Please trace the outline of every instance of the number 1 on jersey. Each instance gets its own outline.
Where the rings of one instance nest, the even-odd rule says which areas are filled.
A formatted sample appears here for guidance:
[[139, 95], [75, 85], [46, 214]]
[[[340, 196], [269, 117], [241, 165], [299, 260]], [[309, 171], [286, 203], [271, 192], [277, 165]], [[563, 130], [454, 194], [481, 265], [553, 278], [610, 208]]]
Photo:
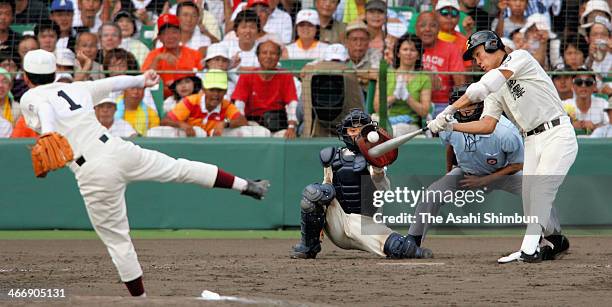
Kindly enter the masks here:
[[58, 96], [64, 98], [70, 105], [70, 110], [73, 111], [78, 109], [82, 107], [81, 105], [77, 104], [62, 90], [61, 89], [58, 93]]

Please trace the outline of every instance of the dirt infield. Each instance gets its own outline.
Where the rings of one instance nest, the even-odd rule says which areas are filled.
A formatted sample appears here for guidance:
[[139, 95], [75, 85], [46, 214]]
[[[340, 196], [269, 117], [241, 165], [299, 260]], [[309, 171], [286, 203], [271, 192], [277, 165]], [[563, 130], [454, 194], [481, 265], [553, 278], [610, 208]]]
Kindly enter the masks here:
[[[145, 273], [145, 281], [149, 297], [146, 301], [127, 298], [127, 291], [119, 281], [117, 274], [101, 242], [97, 240], [0, 240], [0, 305], [28, 305], [34, 302], [40, 302], [46, 305], [78, 305], [101, 306], [156, 305], [218, 306], [220, 302], [207, 302], [194, 299], [205, 289], [227, 296], [239, 297], [244, 300], [227, 302], [222, 306], [239, 306], [248, 303], [286, 306], [301, 305], [331, 305], [388, 306], [411, 305], [565, 305], [608, 305], [612, 298], [612, 246], [610, 237], [571, 237], [571, 253], [561, 260], [535, 264], [516, 263], [503, 265], [496, 264], [496, 258], [520, 246], [520, 238], [468, 238], [464, 237], [446, 238], [432, 237], [426, 244], [434, 250], [435, 259], [394, 261], [379, 258], [364, 252], [339, 250], [326, 241], [322, 252], [317, 260], [293, 260], [286, 257], [294, 240], [137, 240], [135, 244]], [[66, 299], [54, 301], [7, 298], [6, 294], [10, 288], [59, 288], [65, 290]]]

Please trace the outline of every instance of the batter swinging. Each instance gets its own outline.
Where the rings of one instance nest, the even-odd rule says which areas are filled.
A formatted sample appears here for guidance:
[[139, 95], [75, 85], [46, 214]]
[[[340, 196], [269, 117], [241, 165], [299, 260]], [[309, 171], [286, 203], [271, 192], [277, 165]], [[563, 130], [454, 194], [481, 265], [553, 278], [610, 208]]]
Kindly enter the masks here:
[[[474, 60], [486, 73], [479, 82], [471, 84], [464, 95], [456, 102], [449, 106], [428, 125], [432, 132], [449, 131], [457, 131], [475, 134], [488, 134], [493, 132], [500, 117], [504, 112], [519, 129], [524, 139], [525, 155], [524, 159], [522, 192], [524, 215], [538, 216], [538, 223], [528, 224], [520, 250], [497, 260], [501, 263], [516, 261], [539, 262], [552, 248], [552, 254], [557, 256], [567, 251], [569, 244], [566, 238], [559, 233], [551, 218], [552, 206], [558, 190], [576, 157], [578, 149], [575, 133], [552, 81], [535, 59], [526, 50], [517, 50], [507, 54], [500, 38], [493, 31], [478, 31], [470, 36], [467, 50], [464, 54], [464, 60]], [[472, 103], [485, 100], [483, 115], [480, 120], [467, 123], [448, 123], [444, 117]]]

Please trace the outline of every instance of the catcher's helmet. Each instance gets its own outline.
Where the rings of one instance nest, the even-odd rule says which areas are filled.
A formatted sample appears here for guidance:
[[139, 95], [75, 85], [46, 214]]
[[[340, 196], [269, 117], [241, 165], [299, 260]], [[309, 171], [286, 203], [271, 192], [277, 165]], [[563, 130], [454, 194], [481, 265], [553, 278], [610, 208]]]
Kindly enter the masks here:
[[[453, 115], [456, 120], [461, 123], [479, 120], [482, 114], [484, 106], [484, 102], [480, 101], [481, 102], [475, 102], [472, 104], [476, 104], [476, 108], [474, 109], [473, 113], [467, 116], [462, 115], [461, 112], [457, 111]], [[460, 97], [464, 95], [469, 85], [461, 85], [453, 87], [450, 97], [450, 101], [449, 104], [452, 104], [460, 98]]]
[[339, 123], [337, 127], [337, 131], [339, 139], [345, 143], [348, 149], [354, 152], [358, 152], [359, 150], [357, 145], [352, 137], [348, 135], [348, 128], [354, 127], [352, 128], [361, 127], [370, 124], [378, 125], [377, 123], [372, 121], [370, 116], [360, 109], [354, 108], [356, 109], [351, 109], [349, 113], [345, 116], [341, 123]]
[[463, 59], [466, 61], [472, 60], [472, 56], [473, 52], [478, 46], [483, 45], [486, 52], [492, 53], [498, 50], [505, 50], [505, 47], [501, 39], [495, 32], [488, 30], [482, 30], [472, 34], [469, 38], [467, 42], [467, 49], [463, 55]]

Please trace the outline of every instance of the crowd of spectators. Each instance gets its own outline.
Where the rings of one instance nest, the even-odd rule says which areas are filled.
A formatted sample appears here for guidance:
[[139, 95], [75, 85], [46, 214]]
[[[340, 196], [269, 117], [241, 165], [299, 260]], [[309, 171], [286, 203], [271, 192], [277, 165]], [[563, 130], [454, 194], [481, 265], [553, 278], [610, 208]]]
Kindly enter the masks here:
[[[134, 74], [149, 69], [158, 70], [162, 80], [160, 88], [144, 89], [132, 88], [105, 98], [94, 107], [97, 118], [114, 135], [125, 137], [143, 136], [166, 137], [269, 136], [291, 139], [312, 134], [303, 132], [303, 122], [308, 122], [308, 130], [330, 122], [342, 112], [321, 110], [326, 95], [341, 102], [326, 102], [341, 110], [343, 101], [358, 99], [363, 109], [376, 113], [381, 107], [377, 85], [381, 63], [387, 63], [386, 100], [389, 122], [395, 135], [408, 133], [424, 126], [427, 121], [447, 106], [451, 87], [477, 81], [479, 67], [461, 58], [468, 38], [475, 31], [487, 29], [499, 34], [509, 52], [518, 49], [527, 50], [549, 72], [577, 132], [581, 135], [612, 137], [610, 118], [612, 111], [612, 52], [610, 0], [236, 0], [0, 0], [0, 137], [31, 137], [37, 135], [23, 124], [18, 102], [27, 88], [21, 74], [21, 60], [28, 51], [40, 48], [55, 53], [58, 67], [57, 82], [94, 80], [120, 74]], [[312, 67], [332, 67], [343, 70], [344, 80], [318, 79], [306, 74], [334, 75]], [[301, 63], [296, 71], [286, 71], [296, 63]], [[322, 130], [331, 135], [335, 131], [331, 126]]]

